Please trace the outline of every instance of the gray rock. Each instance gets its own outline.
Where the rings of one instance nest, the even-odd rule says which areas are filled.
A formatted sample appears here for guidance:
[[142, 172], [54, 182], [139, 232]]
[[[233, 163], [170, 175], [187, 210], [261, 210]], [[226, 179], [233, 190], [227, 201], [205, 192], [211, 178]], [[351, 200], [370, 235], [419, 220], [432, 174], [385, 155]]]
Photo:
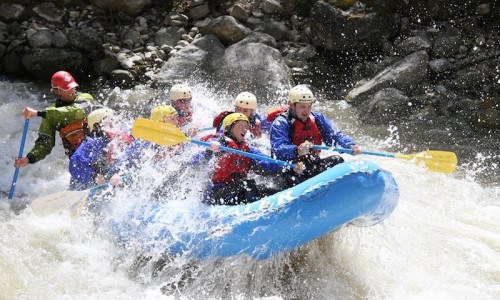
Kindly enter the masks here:
[[34, 7], [33, 10], [37, 15], [46, 20], [52, 22], [61, 22], [63, 11], [57, 8], [55, 4], [51, 2], [45, 2]]
[[205, 27], [200, 28], [200, 32], [205, 35], [209, 34], [213, 34], [219, 38], [224, 44], [229, 45], [239, 42], [252, 32], [251, 30], [240, 23], [234, 18], [230, 16], [222, 16], [213, 20]]
[[359, 104], [367, 99], [383, 88], [388, 88], [390, 87], [399, 89], [406, 93], [411, 91], [418, 87], [419, 83], [426, 77], [428, 62], [429, 61], [427, 52], [423, 51], [419, 51], [411, 54], [396, 62], [374, 76], [373, 78], [359, 82], [356, 85], [346, 96], [346, 100], [355, 104]]
[[275, 0], [264, 0], [263, 2], [262, 0], [260, 7], [264, 13], [269, 14], [275, 14], [281, 12], [283, 9], [279, 1]]
[[206, 17], [210, 14], [210, 10], [207, 2], [203, 3], [203, 4], [189, 9], [187, 15], [191, 20], [195, 20], [200, 19]]
[[96, 74], [101, 75], [108, 76], [113, 71], [119, 68], [120, 66], [119, 62], [113, 57], [106, 57], [103, 59], [98, 61], [95, 65], [94, 70]]
[[128, 30], [124, 37], [124, 39], [130, 39], [134, 44], [139, 42], [140, 40], [140, 32], [134, 29], [129, 29], [131, 30]]
[[190, 45], [189, 45], [174, 53], [171, 57], [161, 68], [159, 73], [152, 78], [159, 82], [168, 82], [174, 80], [183, 80], [183, 81], [195, 78], [210, 78], [220, 64], [220, 60], [224, 52], [225, 47], [221, 43], [215, 35], [207, 35], [194, 40]]
[[450, 63], [449, 59], [442, 58], [440, 59], [436, 59], [429, 62], [429, 67], [432, 72], [437, 73], [441, 73], [449, 70], [452, 68], [452, 64]]
[[400, 120], [403, 118], [408, 116], [412, 110], [416, 110], [408, 97], [400, 90], [392, 88], [387, 88], [379, 90], [370, 100], [362, 103], [358, 108], [361, 113], [361, 117], [363, 121], [369, 124], [383, 125], [387, 125], [396, 120]]
[[233, 5], [230, 11], [230, 16], [234, 17], [237, 20], [244, 23], [248, 20], [249, 16], [248, 12], [240, 5], [238, 4], [234, 4], [236, 5]]
[[0, 3], [0, 21], [7, 22], [11, 22], [18, 19], [24, 11], [25, 7], [19, 4], [14, 4]]
[[27, 70], [37, 78], [47, 80], [55, 71], [63, 69], [76, 70], [85, 73], [92, 68], [92, 66], [84, 55], [77, 51], [73, 51], [56, 48], [49, 48], [45, 49], [36, 49], [31, 53], [27, 54], [22, 57], [22, 63], [26, 70]]
[[289, 38], [290, 36], [289, 30], [285, 25], [283, 22], [273, 21], [265, 21], [256, 26], [257, 27], [253, 30], [268, 34], [272, 36], [278, 41]]
[[267, 34], [260, 32], [253, 32], [241, 41], [236, 44], [241, 45], [239, 46], [250, 43], [259, 43], [267, 45], [271, 47], [276, 48], [277, 47], [277, 43], [275, 38]]
[[135, 78], [133, 74], [131, 72], [124, 70], [113, 70], [110, 74], [110, 80], [117, 84], [124, 86], [129, 86], [133, 83], [135, 82]]
[[31, 47], [36, 48], [48, 48], [52, 46], [53, 42], [53, 34], [48, 30], [38, 30], [37, 32], [29, 37], [29, 43]]
[[67, 35], [68, 39], [68, 45], [76, 49], [82, 50], [88, 54], [88, 55], [93, 56], [97, 55], [103, 51], [102, 47], [103, 43], [102, 39], [99, 37], [98, 33], [95, 29], [91, 28], [84, 28], [82, 29], [70, 29]]
[[424, 36], [416, 36], [414, 37], [410, 37], [406, 39], [396, 46], [396, 50], [397, 49], [404, 54], [407, 55], [414, 52], [421, 50], [427, 50], [431, 49], [432, 45], [432, 43], [429, 38], [428, 38]]
[[291, 72], [281, 54], [278, 50], [263, 44], [257, 43], [238, 43], [227, 48], [221, 60], [221, 65], [216, 71], [217, 77], [226, 89], [230, 91], [237, 91], [250, 90], [260, 98], [264, 98], [275, 97], [277, 92], [281, 88], [288, 88], [290, 84]]
[[166, 45], [174, 47], [181, 38], [183, 34], [186, 34], [184, 27], [171, 26], [166, 28], [161, 28], [160, 30], [156, 32], [154, 40], [156, 46], [162, 47], [164, 45]]
[[184, 27], [188, 25], [189, 21], [189, 20], [188, 16], [178, 13], [172, 12], [170, 13], [169, 13], [164, 22], [165, 25], [173, 26]]
[[59, 48], [63, 48], [67, 46], [68, 42], [68, 40], [65, 34], [61, 31], [56, 31], [53, 35], [53, 45]]

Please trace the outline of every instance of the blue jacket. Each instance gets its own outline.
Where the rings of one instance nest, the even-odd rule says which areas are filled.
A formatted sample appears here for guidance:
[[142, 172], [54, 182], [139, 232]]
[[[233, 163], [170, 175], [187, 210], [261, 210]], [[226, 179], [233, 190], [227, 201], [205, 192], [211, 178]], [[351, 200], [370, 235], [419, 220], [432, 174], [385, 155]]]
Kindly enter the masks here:
[[130, 146], [126, 149], [124, 153], [110, 169], [108, 174], [114, 174], [120, 171], [125, 169], [130, 171], [131, 170], [135, 170], [139, 169], [142, 163], [142, 159], [147, 149], [153, 149], [159, 145], [157, 145], [148, 141], [135, 139]]
[[97, 172], [96, 168], [100, 160], [104, 159], [103, 151], [109, 142], [109, 139], [102, 137], [93, 138], [88, 136], [77, 149], [71, 157], [69, 164], [69, 171], [71, 175], [70, 185], [70, 189], [75, 190], [82, 190], [90, 188], [95, 185], [93, 180]]
[[[270, 131], [270, 138], [272, 153], [280, 160], [291, 160], [297, 157], [297, 145], [292, 144], [291, 133], [291, 124], [284, 115], [279, 115], [272, 123]], [[328, 146], [335, 146], [340, 145], [341, 147], [348, 148], [355, 144], [355, 142], [322, 114], [318, 112], [312, 112], [317, 126], [321, 133], [323, 143]]]

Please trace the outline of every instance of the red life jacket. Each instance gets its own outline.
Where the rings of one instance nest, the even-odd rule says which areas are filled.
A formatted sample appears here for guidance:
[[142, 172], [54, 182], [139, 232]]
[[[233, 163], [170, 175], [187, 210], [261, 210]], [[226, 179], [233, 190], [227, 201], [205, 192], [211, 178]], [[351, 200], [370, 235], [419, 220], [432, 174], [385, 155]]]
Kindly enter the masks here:
[[[252, 164], [251, 159], [247, 157], [236, 154], [229, 153], [224, 151], [221, 156], [217, 159], [215, 170], [211, 178], [213, 183], [225, 183], [234, 181], [239, 179], [246, 178]], [[226, 147], [233, 148], [242, 151], [249, 152], [249, 147], [245, 141], [238, 145], [235, 141], [226, 137], [221, 144], [226, 144]]]
[[290, 120], [292, 128], [292, 136], [291, 140], [294, 145], [298, 146], [306, 141], [308, 141], [316, 145], [322, 145], [322, 136], [320, 131], [315, 122], [315, 117], [311, 114], [305, 123], [300, 120], [293, 118]]
[[277, 116], [281, 115], [288, 110], [289, 106], [290, 105], [283, 105], [285, 106], [271, 108], [271, 109], [267, 111], [267, 121], [270, 123], [272, 123]]
[[[308, 141], [316, 145], [322, 145], [322, 135], [315, 121], [315, 117], [311, 114], [309, 116], [306, 122], [304, 122], [291, 116], [288, 110], [281, 114], [289, 123], [291, 127], [290, 138], [292, 144], [298, 146], [306, 141]], [[319, 156], [320, 150], [312, 150], [310, 153], [316, 156]]]

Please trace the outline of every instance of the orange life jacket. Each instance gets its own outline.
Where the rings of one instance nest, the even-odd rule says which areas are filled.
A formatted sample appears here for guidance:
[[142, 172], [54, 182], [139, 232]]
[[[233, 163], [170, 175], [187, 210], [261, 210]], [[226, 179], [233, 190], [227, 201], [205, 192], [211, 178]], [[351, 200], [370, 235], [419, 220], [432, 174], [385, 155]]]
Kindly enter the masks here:
[[76, 150], [83, 140], [85, 136], [86, 132], [87, 124], [86, 120], [80, 120], [68, 124], [64, 127], [60, 129], [59, 133], [62, 140], [65, 151], [68, 156], [71, 156]]

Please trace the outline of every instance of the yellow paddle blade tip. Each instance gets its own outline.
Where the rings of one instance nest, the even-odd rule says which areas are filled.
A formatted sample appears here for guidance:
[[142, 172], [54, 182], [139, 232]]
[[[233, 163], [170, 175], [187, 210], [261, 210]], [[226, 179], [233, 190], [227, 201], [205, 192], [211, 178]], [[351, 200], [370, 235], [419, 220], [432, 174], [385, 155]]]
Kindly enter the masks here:
[[458, 162], [456, 154], [454, 152], [446, 151], [429, 150], [427, 151], [406, 155], [399, 154], [394, 157], [406, 160], [411, 161], [420, 166], [425, 167], [430, 170], [436, 172], [447, 174], [453, 173], [456, 169]]
[[166, 146], [170, 146], [178, 144], [182, 142], [189, 142], [190, 138], [186, 137], [179, 128], [171, 124], [164, 123], [142, 118], [138, 118], [134, 123], [132, 130], [132, 135], [136, 138], [146, 140], [157, 144]]

